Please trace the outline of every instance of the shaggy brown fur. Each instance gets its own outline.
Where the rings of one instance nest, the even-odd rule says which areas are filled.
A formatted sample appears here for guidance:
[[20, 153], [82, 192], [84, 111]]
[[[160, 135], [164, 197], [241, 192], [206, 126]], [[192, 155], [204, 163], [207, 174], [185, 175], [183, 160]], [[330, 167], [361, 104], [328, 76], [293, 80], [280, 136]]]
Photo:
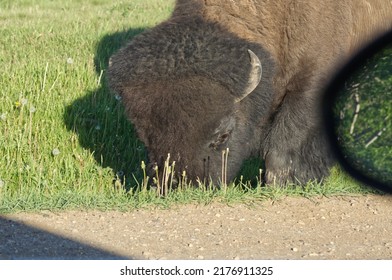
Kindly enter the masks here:
[[[221, 176], [221, 151], [230, 147], [228, 171], [228, 181], [234, 178], [244, 160], [251, 155], [259, 155], [265, 159], [267, 183], [305, 182], [325, 176], [332, 161], [322, 133], [319, 105], [321, 89], [334, 70], [361, 46], [382, 32], [392, 28], [392, 2], [388, 0], [243, 0], [239, 1], [221, 0], [178, 0], [173, 14], [170, 19], [134, 38], [130, 44], [122, 49], [111, 58], [108, 76], [110, 87], [122, 96], [127, 113], [147, 147], [150, 160], [161, 165], [169, 152], [176, 161], [178, 171], [185, 170], [190, 178], [211, 178], [217, 182]], [[248, 96], [242, 99], [251, 71], [248, 49], [256, 53], [262, 64], [262, 79], [257, 88]]]

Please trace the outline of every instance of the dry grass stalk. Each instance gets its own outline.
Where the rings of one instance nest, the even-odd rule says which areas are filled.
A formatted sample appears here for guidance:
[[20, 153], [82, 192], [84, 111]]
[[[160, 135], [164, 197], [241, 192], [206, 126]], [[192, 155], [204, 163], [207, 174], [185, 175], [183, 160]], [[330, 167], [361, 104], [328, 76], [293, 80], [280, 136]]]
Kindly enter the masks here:
[[228, 149], [222, 151], [222, 168], [221, 179], [222, 187], [226, 192], [227, 186], [227, 170], [228, 160], [229, 148], [226, 148]]

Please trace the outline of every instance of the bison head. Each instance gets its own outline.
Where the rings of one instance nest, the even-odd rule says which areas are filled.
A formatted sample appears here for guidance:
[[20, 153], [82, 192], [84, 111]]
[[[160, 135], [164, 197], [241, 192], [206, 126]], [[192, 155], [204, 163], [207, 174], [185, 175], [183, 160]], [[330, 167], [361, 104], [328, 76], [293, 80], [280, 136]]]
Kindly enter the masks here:
[[[260, 82], [262, 73], [262, 68], [260, 60], [252, 51], [248, 50], [247, 59], [243, 61], [245, 70], [241, 92], [233, 92], [232, 88], [209, 76], [193, 72], [161, 78], [158, 77], [134, 84], [130, 83], [115, 90], [121, 94], [126, 111], [148, 151], [150, 163], [158, 165], [158, 170], [163, 170], [163, 165], [169, 153], [171, 156], [171, 160], [176, 162], [175, 168], [180, 175], [185, 171], [188, 179], [206, 181], [211, 180], [217, 184], [222, 178], [222, 151], [230, 150], [227, 159], [226, 181], [232, 180], [240, 169], [242, 162], [254, 151], [256, 130], [249, 117], [249, 112], [244, 104], [249, 104], [248, 95], [253, 92]], [[111, 74], [109, 68], [109, 74], [116, 76], [113, 70]]]

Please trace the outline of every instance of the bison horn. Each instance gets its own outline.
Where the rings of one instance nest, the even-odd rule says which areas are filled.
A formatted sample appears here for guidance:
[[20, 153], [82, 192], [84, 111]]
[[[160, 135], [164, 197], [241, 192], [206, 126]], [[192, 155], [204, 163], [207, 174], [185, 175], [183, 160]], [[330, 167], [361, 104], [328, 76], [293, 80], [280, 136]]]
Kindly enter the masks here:
[[249, 94], [253, 92], [260, 82], [261, 81], [262, 73], [262, 66], [260, 61], [256, 54], [252, 51], [248, 49], [248, 52], [250, 57], [251, 69], [249, 77], [244, 93], [241, 97], [236, 98], [235, 103], [239, 102], [249, 95]]

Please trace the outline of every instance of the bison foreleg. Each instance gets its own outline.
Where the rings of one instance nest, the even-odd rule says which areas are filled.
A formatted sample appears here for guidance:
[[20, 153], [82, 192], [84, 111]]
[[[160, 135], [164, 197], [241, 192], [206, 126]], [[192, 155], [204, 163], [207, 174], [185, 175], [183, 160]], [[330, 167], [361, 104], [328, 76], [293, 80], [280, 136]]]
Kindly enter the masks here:
[[265, 179], [267, 184], [285, 185], [289, 183], [300, 184], [304, 184], [309, 181], [321, 181], [329, 172], [329, 168], [332, 164], [332, 160], [324, 135], [321, 122], [318, 116], [318, 106], [311, 100], [304, 99], [299, 96], [287, 96], [274, 117], [273, 121], [264, 141], [263, 150], [266, 170]]

